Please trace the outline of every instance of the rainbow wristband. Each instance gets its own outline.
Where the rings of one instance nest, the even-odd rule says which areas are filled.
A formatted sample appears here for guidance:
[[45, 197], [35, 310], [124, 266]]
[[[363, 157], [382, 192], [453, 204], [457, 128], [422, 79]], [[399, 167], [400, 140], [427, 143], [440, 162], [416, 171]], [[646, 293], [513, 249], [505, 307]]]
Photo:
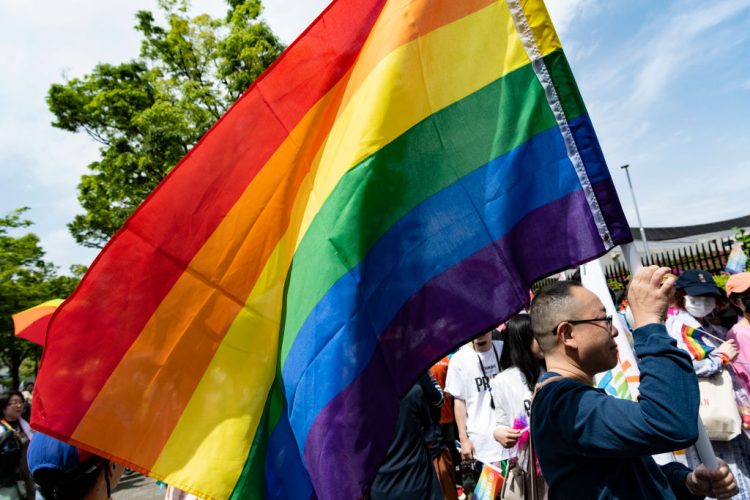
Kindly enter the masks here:
[[728, 366], [730, 363], [731, 365], [731, 360], [727, 354], [722, 352], [717, 352], [718, 356], [721, 358], [723, 367], [724, 366]]

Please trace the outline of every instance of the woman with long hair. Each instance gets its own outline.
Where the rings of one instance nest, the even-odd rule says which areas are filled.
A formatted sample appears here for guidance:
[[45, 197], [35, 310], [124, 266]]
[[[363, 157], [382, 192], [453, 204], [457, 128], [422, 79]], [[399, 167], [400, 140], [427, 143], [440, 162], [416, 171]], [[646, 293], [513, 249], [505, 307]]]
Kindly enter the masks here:
[[501, 372], [492, 380], [492, 393], [495, 397], [495, 428], [492, 435], [505, 448], [514, 448], [524, 429], [514, 428], [514, 422], [521, 421], [528, 417], [527, 412], [531, 400], [533, 389], [541, 375], [546, 369], [542, 352], [533, 335], [530, 316], [526, 314], [519, 314], [508, 322], [504, 334], [504, 346], [500, 359]]

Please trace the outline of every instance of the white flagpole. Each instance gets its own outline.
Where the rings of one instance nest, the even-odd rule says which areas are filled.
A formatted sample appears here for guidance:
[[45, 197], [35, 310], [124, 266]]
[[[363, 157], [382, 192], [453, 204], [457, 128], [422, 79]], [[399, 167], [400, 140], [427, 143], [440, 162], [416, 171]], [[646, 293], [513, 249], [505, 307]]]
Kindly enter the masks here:
[[[706, 432], [705, 428], [699, 415], [698, 420], [698, 430], [699, 432], [698, 439], [695, 445], [702, 462], [708, 469], [718, 469], [719, 467], [716, 456]], [[643, 267], [638, 253], [635, 247], [631, 242], [622, 246], [622, 250], [632, 276], [637, 270]]]

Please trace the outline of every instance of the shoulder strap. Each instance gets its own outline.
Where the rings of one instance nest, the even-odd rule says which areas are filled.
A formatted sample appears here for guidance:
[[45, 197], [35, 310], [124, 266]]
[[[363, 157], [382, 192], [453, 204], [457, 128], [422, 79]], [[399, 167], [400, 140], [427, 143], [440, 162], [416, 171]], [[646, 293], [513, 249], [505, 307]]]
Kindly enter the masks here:
[[533, 400], [543, 387], [549, 384], [549, 383], [557, 381], [566, 377], [564, 377], [560, 375], [558, 375], [550, 377], [542, 382], [538, 383], [535, 387], [532, 396], [532, 402], [533, 404]]

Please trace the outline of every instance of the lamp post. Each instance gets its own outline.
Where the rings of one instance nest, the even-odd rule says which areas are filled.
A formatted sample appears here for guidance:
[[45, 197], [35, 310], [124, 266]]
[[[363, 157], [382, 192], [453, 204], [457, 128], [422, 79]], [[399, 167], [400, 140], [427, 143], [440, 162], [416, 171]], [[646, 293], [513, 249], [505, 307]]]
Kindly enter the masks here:
[[635, 209], [638, 223], [639, 225], [641, 237], [643, 242], [646, 255], [650, 264], [651, 261], [651, 256], [645, 231], [640, 215], [638, 208], [634, 191], [629, 172], [629, 164], [627, 164], [620, 167], [625, 170]]

